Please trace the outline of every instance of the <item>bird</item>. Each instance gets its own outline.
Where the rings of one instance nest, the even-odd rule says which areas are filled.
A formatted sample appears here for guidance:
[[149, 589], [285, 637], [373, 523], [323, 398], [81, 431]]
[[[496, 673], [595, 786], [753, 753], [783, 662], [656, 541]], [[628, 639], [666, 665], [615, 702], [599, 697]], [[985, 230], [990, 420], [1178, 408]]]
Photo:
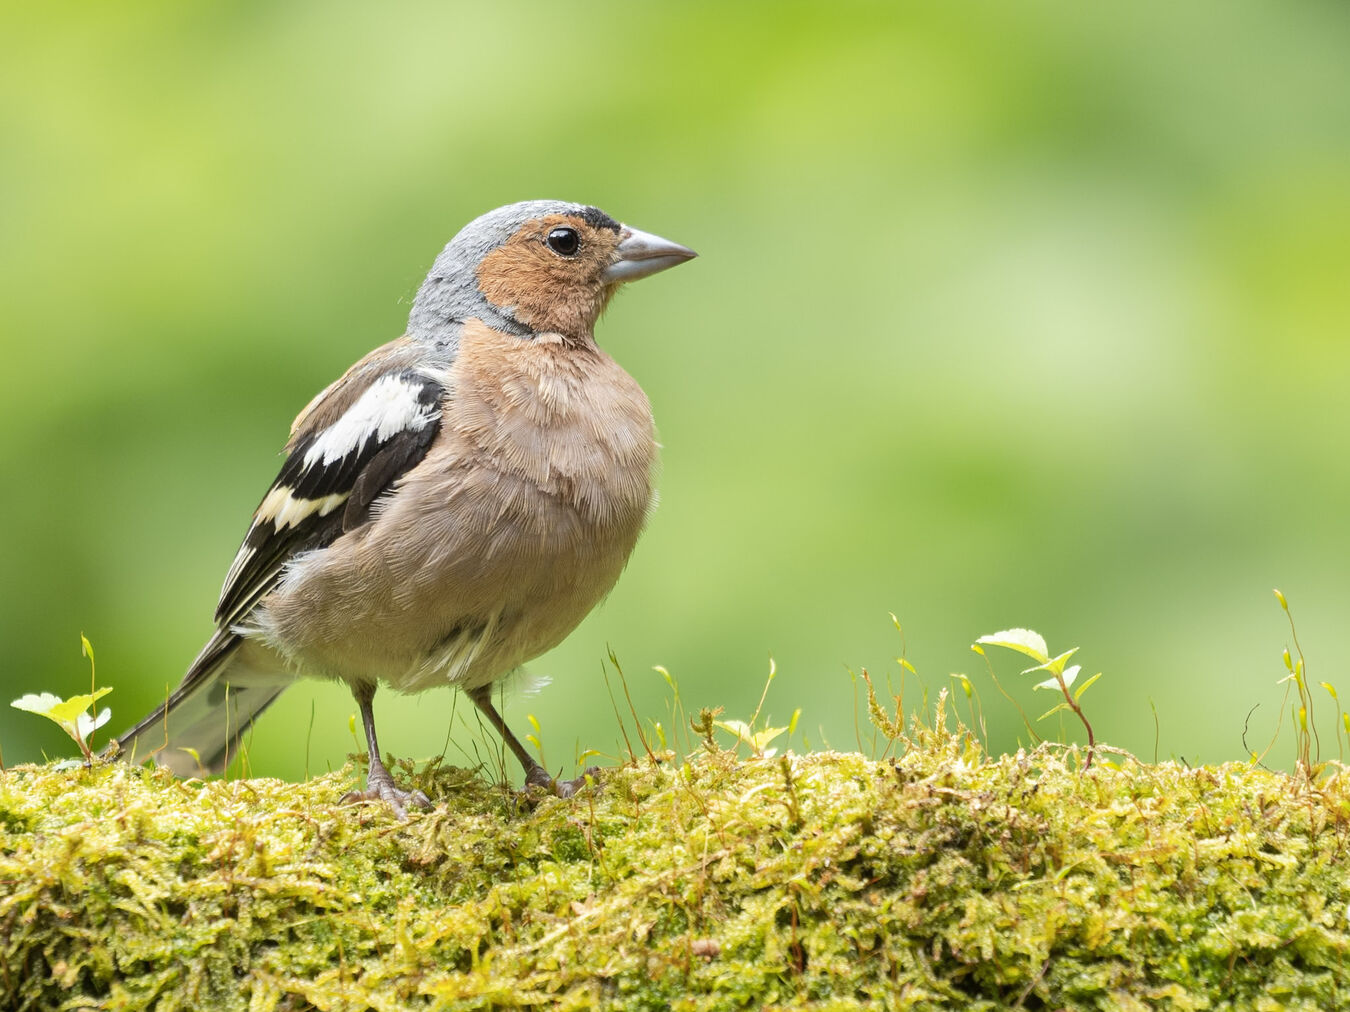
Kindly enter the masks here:
[[146, 750], [180, 776], [221, 770], [238, 751], [240, 737], [286, 687], [301, 677], [337, 680], [350, 686], [361, 717], [369, 756], [365, 788], [343, 800], [384, 802], [402, 820], [410, 806], [430, 807], [425, 793], [398, 788], [382, 758], [372, 708], [377, 686], [411, 694], [445, 684], [465, 692], [519, 761], [530, 784], [570, 797], [586, 779], [556, 780], [524, 748], [491, 702], [493, 685], [563, 640], [614, 586], [654, 506], [658, 446], [650, 404], [639, 384], [595, 342], [594, 325], [619, 287], [693, 259], [693, 249], [618, 222], [595, 206], [537, 199], [496, 208], [466, 224], [438, 255], [412, 303], [405, 335], [370, 351], [301, 410], [291, 428], [279, 473], [263, 497], [223, 583], [211, 636], [165, 702], [116, 740], [114, 755], [144, 759]]

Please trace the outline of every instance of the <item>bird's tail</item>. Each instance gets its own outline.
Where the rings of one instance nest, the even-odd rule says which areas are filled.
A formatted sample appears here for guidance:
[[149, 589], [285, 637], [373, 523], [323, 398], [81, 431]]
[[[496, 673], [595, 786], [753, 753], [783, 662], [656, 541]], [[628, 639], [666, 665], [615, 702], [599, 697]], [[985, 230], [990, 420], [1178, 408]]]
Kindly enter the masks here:
[[272, 703], [291, 680], [274, 659], [261, 655], [255, 645], [226, 630], [220, 630], [213, 636], [190, 667], [181, 684], [155, 710], [117, 739], [121, 757], [138, 763], [149, 756], [181, 777], [221, 772], [239, 750], [240, 738], [264, 709]]

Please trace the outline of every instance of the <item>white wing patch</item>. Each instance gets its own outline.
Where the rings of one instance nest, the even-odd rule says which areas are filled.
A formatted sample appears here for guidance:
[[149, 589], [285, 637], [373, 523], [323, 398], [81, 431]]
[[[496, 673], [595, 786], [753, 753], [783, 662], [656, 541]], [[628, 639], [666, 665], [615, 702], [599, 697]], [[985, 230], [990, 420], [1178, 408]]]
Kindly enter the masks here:
[[257, 522], [271, 521], [278, 532], [288, 527], [294, 527], [311, 515], [325, 516], [342, 505], [349, 497], [349, 493], [338, 493], [315, 499], [295, 497], [288, 487], [275, 487], [260, 504], [256, 514]]
[[[343, 505], [351, 495], [348, 493], [334, 494], [315, 499], [296, 498], [288, 487], [278, 486], [271, 490], [256, 511], [253, 527], [270, 522], [277, 533], [295, 527], [312, 515], [326, 516]], [[224, 585], [227, 589], [256, 553], [256, 549], [246, 539], [240, 548], [227, 574]]]
[[360, 449], [373, 437], [378, 442], [386, 441], [401, 431], [420, 431], [438, 417], [439, 406], [424, 404], [419, 399], [424, 387], [398, 375], [387, 375], [376, 380], [340, 418], [320, 435], [306, 451], [303, 461], [306, 468], [321, 464], [326, 466]]

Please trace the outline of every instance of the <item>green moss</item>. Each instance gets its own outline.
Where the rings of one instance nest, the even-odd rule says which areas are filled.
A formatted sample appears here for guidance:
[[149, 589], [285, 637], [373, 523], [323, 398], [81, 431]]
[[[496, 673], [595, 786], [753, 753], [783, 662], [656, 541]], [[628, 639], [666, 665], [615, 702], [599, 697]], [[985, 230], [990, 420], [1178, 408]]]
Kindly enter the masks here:
[[1331, 1009], [1348, 1004], [1350, 780], [1339, 772], [1315, 784], [1241, 764], [1198, 769], [1124, 761], [1082, 772], [1049, 749], [985, 762], [955, 737], [933, 736], [892, 763], [833, 753], [750, 761], [725, 753], [606, 771], [602, 791], [530, 805], [464, 771], [438, 767], [417, 776], [437, 807], [400, 824], [378, 806], [338, 807], [352, 770], [297, 785], [265, 780], [202, 783], [114, 763], [74, 771], [22, 766], [0, 775], [0, 997], [10, 1009], [461, 1009], [530, 1007], [656, 1009], [815, 1008]]

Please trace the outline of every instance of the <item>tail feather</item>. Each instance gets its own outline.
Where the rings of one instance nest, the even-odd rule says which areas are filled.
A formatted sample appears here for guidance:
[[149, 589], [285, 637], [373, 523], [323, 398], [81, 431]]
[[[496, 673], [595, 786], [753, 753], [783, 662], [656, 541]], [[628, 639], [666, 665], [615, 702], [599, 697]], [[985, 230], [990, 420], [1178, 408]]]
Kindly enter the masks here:
[[117, 739], [121, 756], [139, 762], [150, 756], [180, 776], [220, 773], [239, 750], [240, 737], [293, 679], [274, 655], [224, 629], [214, 635], [189, 669], [180, 686], [151, 713]]

